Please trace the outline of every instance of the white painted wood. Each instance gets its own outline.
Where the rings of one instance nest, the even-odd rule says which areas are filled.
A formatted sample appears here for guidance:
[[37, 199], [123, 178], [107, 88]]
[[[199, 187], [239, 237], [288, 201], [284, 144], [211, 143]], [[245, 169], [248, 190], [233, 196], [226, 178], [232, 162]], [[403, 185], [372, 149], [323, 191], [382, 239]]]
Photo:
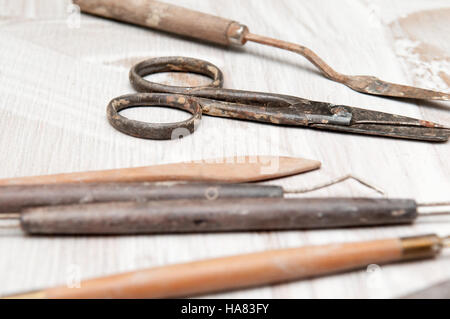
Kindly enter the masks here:
[[[132, 92], [127, 75], [129, 66], [148, 56], [182, 55], [205, 59], [219, 66], [224, 71], [226, 87], [298, 95], [306, 98], [358, 106], [436, 121], [450, 125], [449, 103], [403, 102], [360, 94], [324, 78], [304, 59], [293, 54], [249, 43], [243, 50], [234, 50], [198, 43], [156, 32], [83, 15], [79, 29], [73, 27], [77, 20], [67, 20], [69, 2], [56, 0], [16, 1], [0, 0], [0, 163], [0, 177], [6, 177], [145, 165], [224, 156], [259, 154], [297, 156], [322, 160], [322, 170], [271, 183], [294, 187], [310, 186], [351, 172], [382, 188], [389, 197], [413, 197], [420, 201], [448, 200], [450, 193], [450, 144], [435, 144], [332, 133], [304, 129], [286, 128], [208, 117], [204, 117], [197, 133], [180, 141], [151, 141], [135, 139], [117, 132], [107, 123], [105, 112], [107, 102], [117, 95]], [[253, 32], [301, 43], [312, 49], [339, 71], [351, 74], [372, 74], [388, 80], [450, 92], [450, 56], [448, 22], [450, 15], [447, 1], [334, 1], [330, 0], [314, 1], [238, 1], [172, 0], [170, 2], [235, 19], [248, 25]], [[336, 230], [164, 236], [34, 238], [22, 236], [19, 229], [0, 227], [0, 291], [2, 295], [72, 282], [77, 277], [87, 278], [147, 267], [260, 250], [330, 242], [360, 240], [434, 232], [450, 234], [450, 218], [439, 218], [410, 226]], [[448, 255], [438, 260], [386, 266], [374, 273], [361, 271], [269, 287], [219, 294], [213, 297], [310, 298], [354, 298], [395, 297], [449, 278], [450, 261]], [[355, 182], [350, 181], [310, 194], [317, 196], [380, 196]], [[165, 121], [184, 118], [184, 113], [155, 109], [130, 112], [135, 117]]]

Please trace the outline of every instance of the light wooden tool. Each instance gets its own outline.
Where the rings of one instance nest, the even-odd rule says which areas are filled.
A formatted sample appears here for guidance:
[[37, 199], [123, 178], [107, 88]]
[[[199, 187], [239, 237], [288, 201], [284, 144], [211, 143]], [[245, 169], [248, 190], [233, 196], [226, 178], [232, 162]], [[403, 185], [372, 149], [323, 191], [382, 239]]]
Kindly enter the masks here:
[[282, 282], [323, 275], [365, 267], [371, 264], [384, 264], [414, 259], [432, 258], [438, 255], [443, 247], [450, 247], [449, 238], [441, 238], [435, 235], [425, 235], [423, 236], [398, 238], [361, 242], [334, 244], [277, 250], [208, 260], [154, 268], [110, 276], [81, 282], [80, 288], [70, 288], [63, 286], [22, 295], [13, 296], [13, 298], [148, 298], [187, 297], [207, 293]]
[[185, 181], [193, 181], [234, 183], [258, 181], [278, 178], [298, 174], [320, 168], [321, 162], [300, 158], [269, 156], [245, 156], [206, 160], [194, 162], [167, 164], [143, 167], [69, 173], [52, 175], [36, 176], [0, 179], [0, 186], [11, 185], [23, 185], [77, 183], [133, 182]]

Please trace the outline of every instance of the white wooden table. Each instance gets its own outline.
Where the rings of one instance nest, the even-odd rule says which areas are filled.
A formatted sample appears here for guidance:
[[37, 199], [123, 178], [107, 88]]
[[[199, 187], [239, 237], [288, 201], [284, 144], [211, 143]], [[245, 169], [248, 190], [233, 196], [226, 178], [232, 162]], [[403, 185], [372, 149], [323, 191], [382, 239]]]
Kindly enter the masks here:
[[[325, 131], [279, 127], [210, 117], [205, 116], [197, 133], [180, 141], [156, 141], [136, 139], [114, 130], [107, 122], [105, 112], [107, 101], [118, 95], [132, 92], [127, 75], [129, 68], [137, 61], [150, 56], [183, 55], [208, 60], [223, 69], [226, 87], [296, 95], [311, 99], [357, 106], [450, 124], [450, 104], [442, 102], [405, 102], [360, 94], [323, 77], [303, 57], [250, 43], [242, 50], [229, 50], [131, 26], [82, 15], [81, 20], [68, 9], [69, 2], [58, 0], [0, 0], [0, 177], [7, 177], [137, 166], [225, 156], [262, 154], [306, 157], [323, 161], [322, 170], [273, 182], [285, 186], [307, 187], [350, 173], [362, 177], [385, 191], [388, 197], [411, 197], [421, 201], [450, 200], [450, 145], [331, 133]], [[377, 1], [299, 1], [289, 0], [241, 1], [173, 0], [169, 2], [234, 19], [248, 25], [253, 32], [304, 44], [312, 49], [339, 71], [350, 74], [371, 74], [386, 80], [450, 92], [450, 4], [447, 0]], [[16, 228], [7, 224], [0, 227], [0, 294], [4, 295], [61, 284], [75, 285], [77, 280], [147, 267], [261, 250], [331, 242], [363, 240], [435, 232], [443, 235], [450, 234], [450, 218], [438, 218], [407, 226], [336, 230], [154, 236], [98, 237], [26, 237]], [[215, 295], [213, 297], [246, 298], [328, 298], [332, 297], [353, 298], [395, 297], [449, 278], [450, 259], [448, 254], [439, 260], [386, 266], [292, 283]], [[342, 184], [312, 193], [307, 196], [381, 196], [351, 180]], [[186, 118], [184, 113], [153, 108], [126, 112], [135, 118], [165, 121]], [[164, 78], [170, 82], [184, 78]]]

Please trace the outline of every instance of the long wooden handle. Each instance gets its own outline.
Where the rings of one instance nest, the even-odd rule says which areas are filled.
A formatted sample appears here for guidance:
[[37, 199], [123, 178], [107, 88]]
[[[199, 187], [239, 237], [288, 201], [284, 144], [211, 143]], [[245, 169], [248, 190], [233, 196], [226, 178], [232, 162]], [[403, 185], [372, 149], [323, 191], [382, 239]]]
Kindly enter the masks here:
[[82, 11], [88, 13], [108, 18], [135, 24], [176, 34], [224, 45], [237, 44], [245, 44], [244, 34], [248, 31], [246, 27], [234, 21], [226, 19], [216, 16], [195, 11], [181, 7], [153, 0], [74, 0], [74, 3], [78, 5]]
[[0, 213], [20, 212], [24, 209], [35, 207], [48, 207], [60, 205], [72, 205], [81, 204], [85, 205], [94, 203], [111, 202], [137, 202], [186, 199], [191, 200], [212, 200], [238, 198], [260, 198], [283, 197], [283, 191], [282, 187], [270, 185], [246, 184], [189, 183], [107, 183], [32, 185], [0, 186]]
[[95, 171], [69, 173], [52, 175], [36, 176], [0, 179], [0, 185], [24, 185], [73, 183], [140, 182], [184, 181], [220, 182], [229, 183], [252, 182], [298, 174], [319, 168], [321, 163], [317, 161], [299, 158], [268, 156], [240, 157], [215, 159], [198, 162], [168, 164], [143, 167], [129, 168]]
[[[121, 274], [90, 280], [82, 281], [79, 288], [69, 288], [64, 286], [48, 289], [30, 294], [14, 297], [37, 298], [146, 298], [189, 297], [200, 294], [282, 282], [335, 273], [368, 266], [370, 264], [385, 264], [411, 258], [428, 258], [433, 257], [439, 252], [434, 248], [439, 242], [439, 237], [432, 235], [413, 238], [400, 238], [351, 243], [346, 243], [304, 247], [270, 251], [201, 261], [155, 268]], [[422, 253], [417, 254], [418, 242], [422, 244]], [[414, 256], [409, 255], [411, 251], [415, 252]]]
[[[346, 198], [271, 198], [247, 198], [188, 200], [112, 203], [33, 208], [24, 210], [21, 216], [21, 225], [24, 231], [30, 234], [96, 234], [140, 234], [229, 231], [308, 229], [365, 226], [412, 223], [417, 216], [416, 204], [414, 200], [394, 199]], [[280, 197], [279, 189], [275, 189], [276, 197]]]

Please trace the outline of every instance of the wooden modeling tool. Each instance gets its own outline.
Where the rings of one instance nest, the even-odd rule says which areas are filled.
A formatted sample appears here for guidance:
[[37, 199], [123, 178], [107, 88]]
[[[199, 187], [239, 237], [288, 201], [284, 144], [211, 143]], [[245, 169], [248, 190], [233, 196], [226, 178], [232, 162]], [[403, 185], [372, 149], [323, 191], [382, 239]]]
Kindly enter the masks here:
[[41, 185], [71, 183], [93, 183], [136, 182], [184, 181], [207, 182], [237, 183], [259, 181], [273, 179], [302, 173], [320, 168], [321, 162], [301, 158], [270, 156], [243, 156], [182, 163], [167, 164], [142, 167], [128, 168], [49, 175], [0, 179], [0, 186], [13, 185]]
[[83, 12], [103, 17], [134, 24], [171, 33], [227, 46], [242, 46], [249, 41], [286, 50], [302, 55], [320, 70], [329, 79], [343, 84], [357, 91], [368, 94], [404, 98], [439, 100], [450, 101], [450, 94], [441, 92], [387, 82], [372, 76], [357, 76], [342, 74], [336, 71], [311, 50], [301, 45], [250, 33], [248, 27], [235, 21], [191, 10], [181, 7], [154, 0], [143, 0], [139, 1], [129, 0], [73, 0]]
[[123, 298], [154, 298], [187, 297], [209, 293], [272, 284], [332, 274], [366, 267], [371, 264], [388, 264], [403, 261], [432, 258], [436, 257], [444, 247], [450, 247], [450, 237], [439, 237], [435, 235], [425, 235], [413, 237], [407, 237], [348, 243], [334, 243], [326, 245], [310, 246], [269, 251], [165, 266], [130, 272], [94, 279], [82, 281], [79, 288], [70, 288], [66, 286], [62, 286], [10, 297], [11, 298]]

